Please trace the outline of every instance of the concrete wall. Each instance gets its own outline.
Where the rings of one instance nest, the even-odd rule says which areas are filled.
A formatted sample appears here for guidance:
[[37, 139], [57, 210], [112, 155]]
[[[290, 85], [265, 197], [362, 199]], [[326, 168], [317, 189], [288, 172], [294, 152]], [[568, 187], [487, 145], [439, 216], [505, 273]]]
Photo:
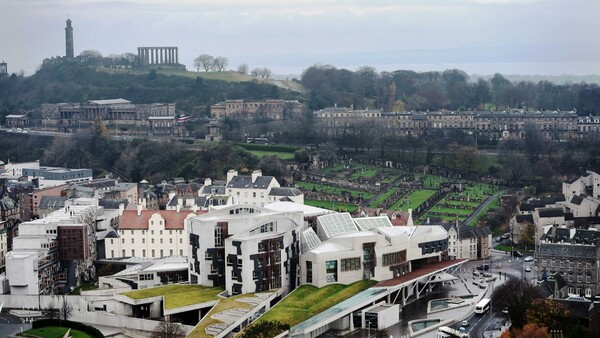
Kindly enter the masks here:
[[[146, 331], [153, 331], [159, 323], [159, 321], [150, 320], [114, 315], [96, 312], [77, 312], [69, 319], [93, 325], [99, 325], [122, 328], [123, 329], [132, 329]], [[193, 329], [193, 326], [181, 325], [187, 334]]]

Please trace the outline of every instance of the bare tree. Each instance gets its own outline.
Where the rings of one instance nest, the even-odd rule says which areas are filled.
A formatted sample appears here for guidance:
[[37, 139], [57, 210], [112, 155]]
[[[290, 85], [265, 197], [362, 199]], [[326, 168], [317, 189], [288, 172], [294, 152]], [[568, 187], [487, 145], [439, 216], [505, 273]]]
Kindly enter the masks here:
[[272, 73], [270, 69], [262, 67], [258, 67], [256, 68], [255, 68], [251, 71], [251, 75], [255, 77], [258, 77], [267, 79], [271, 77]]
[[73, 307], [68, 302], [66, 296], [62, 295], [62, 301], [59, 308], [59, 313], [60, 319], [64, 320], [68, 320], [71, 316], [73, 311]]
[[249, 68], [248, 64], [240, 64], [237, 69], [238, 72], [245, 75], [246, 74], [248, 74]]
[[182, 338], [186, 336], [184, 329], [182, 328], [180, 324], [165, 320], [157, 325], [152, 334], [152, 338]]
[[220, 72], [226, 69], [228, 65], [228, 60], [226, 57], [218, 56], [213, 61], [213, 68]]
[[206, 54], [203, 54], [199, 56], [194, 60], [194, 65], [198, 71], [202, 68], [207, 72], [213, 68], [214, 64], [214, 57], [210, 55]]

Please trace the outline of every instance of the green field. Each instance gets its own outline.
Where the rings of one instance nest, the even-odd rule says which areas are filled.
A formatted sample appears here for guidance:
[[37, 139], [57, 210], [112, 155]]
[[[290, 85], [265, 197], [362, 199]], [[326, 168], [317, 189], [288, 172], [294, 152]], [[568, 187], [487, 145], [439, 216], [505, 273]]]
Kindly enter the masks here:
[[304, 204], [321, 208], [331, 210], [342, 212], [353, 212], [358, 209], [358, 205], [354, 204], [325, 201], [313, 200], [304, 200]]
[[393, 188], [389, 189], [382, 194], [369, 205], [370, 208], [377, 208], [379, 204], [386, 200], [389, 197], [397, 191], [398, 191], [398, 188], [396, 187], [391, 187]]
[[500, 207], [500, 197], [499, 195], [494, 198], [494, 199], [480, 214], [471, 221], [468, 225], [473, 226], [477, 225], [480, 218], [485, 217], [485, 216], [489, 211], [494, 210]]
[[[35, 329], [30, 329], [22, 333], [34, 336], [46, 338], [62, 338], [69, 329], [70, 328], [64, 327], [49, 326]], [[78, 330], [72, 329], [70, 331], [70, 336], [74, 338], [90, 338], [93, 337], [88, 334]]]
[[416, 190], [412, 192], [409, 196], [404, 197], [398, 201], [393, 205], [392, 204], [391, 210], [397, 210], [408, 211], [409, 208], [414, 210], [429, 198], [434, 195], [438, 191], [432, 190], [424, 189], [422, 190]]

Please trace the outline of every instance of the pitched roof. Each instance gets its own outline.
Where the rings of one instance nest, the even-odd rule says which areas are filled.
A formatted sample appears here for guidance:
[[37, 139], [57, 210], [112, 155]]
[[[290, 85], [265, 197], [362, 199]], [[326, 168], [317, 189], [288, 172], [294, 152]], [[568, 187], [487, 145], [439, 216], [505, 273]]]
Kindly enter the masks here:
[[275, 187], [270, 190], [269, 195], [270, 196], [299, 196], [303, 194], [299, 189], [287, 187]]
[[526, 223], [524, 222], [534, 223], [533, 216], [534, 215], [528, 214], [526, 215], [516, 215], [516, 222], [519, 223]]
[[573, 204], [578, 205], [582, 204], [580, 203], [585, 199], [580, 195], [574, 195], [571, 200], [570, 202]]
[[556, 257], [573, 258], [592, 259], [596, 257], [597, 247], [593, 245], [586, 245], [566, 243], [540, 243], [539, 248], [539, 257]]
[[203, 186], [199, 192], [201, 194], [209, 194], [224, 195], [226, 192], [226, 188], [225, 186], [215, 185], [212, 185], [208, 186]]
[[542, 209], [538, 209], [539, 217], [543, 218], [558, 217], [564, 217], [564, 210], [561, 208], [540, 208]]
[[175, 210], [142, 210], [138, 216], [138, 210], [124, 210], [119, 227], [119, 230], [131, 229], [132, 230], [147, 230], [149, 227], [149, 220], [153, 215], [158, 213], [165, 221], [165, 229], [184, 229], [184, 221], [189, 214], [199, 215], [208, 212], [206, 211], [201, 211], [195, 212], [188, 210], [180, 210], [179, 212]]
[[534, 211], [535, 208], [533, 203], [527, 203], [525, 202], [520, 204], [519, 209], [522, 211]]
[[65, 202], [68, 198], [65, 196], [42, 196], [40, 201], [39, 208], [42, 209], [57, 209], [61, 208], [65, 206]]
[[252, 182], [252, 176], [234, 176], [226, 185], [227, 188], [251, 188], [255, 189], [260, 188], [267, 188], [271, 182], [275, 179], [273, 176], [257, 176], [254, 182]]
[[98, 205], [103, 207], [106, 209], [119, 209], [121, 203], [122, 204], [123, 204], [126, 209], [130, 201], [127, 199], [109, 199], [103, 198], [105, 199], [99, 199], [98, 201]]

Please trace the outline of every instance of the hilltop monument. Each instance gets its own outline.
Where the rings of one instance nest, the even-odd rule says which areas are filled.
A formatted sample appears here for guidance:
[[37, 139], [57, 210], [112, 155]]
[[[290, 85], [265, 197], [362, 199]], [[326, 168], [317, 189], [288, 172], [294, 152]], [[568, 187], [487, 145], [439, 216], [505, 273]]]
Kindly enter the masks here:
[[73, 29], [71, 25], [71, 21], [69, 18], [66, 22], [65, 32], [66, 48], [66, 52], [65, 56], [68, 58], [74, 58], [73, 37]]

